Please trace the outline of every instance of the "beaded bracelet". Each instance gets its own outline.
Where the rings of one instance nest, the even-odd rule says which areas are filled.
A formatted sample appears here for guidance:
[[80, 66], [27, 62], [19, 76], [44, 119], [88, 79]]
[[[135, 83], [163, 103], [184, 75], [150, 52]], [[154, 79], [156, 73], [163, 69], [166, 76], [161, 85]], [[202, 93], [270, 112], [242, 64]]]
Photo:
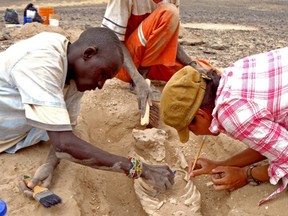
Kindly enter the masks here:
[[135, 157], [131, 157], [130, 155], [129, 159], [132, 165], [132, 166], [129, 171], [129, 173], [125, 174], [130, 178], [136, 179], [140, 177], [142, 173], [142, 162]]

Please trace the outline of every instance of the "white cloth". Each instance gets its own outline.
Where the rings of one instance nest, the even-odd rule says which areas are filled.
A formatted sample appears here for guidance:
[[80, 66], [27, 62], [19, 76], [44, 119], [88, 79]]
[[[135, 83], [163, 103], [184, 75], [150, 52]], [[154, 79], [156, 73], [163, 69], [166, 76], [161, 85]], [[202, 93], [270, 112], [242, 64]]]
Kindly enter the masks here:
[[[72, 130], [72, 124], [75, 123], [79, 110], [82, 93], [77, 91], [76, 85], [72, 81], [69, 86], [65, 86], [65, 81], [67, 73], [67, 55], [68, 39], [61, 35], [56, 33], [44, 32], [30, 38], [16, 43], [0, 54], [0, 145], [4, 146], [6, 144], [12, 145], [11, 140], [18, 141], [9, 149], [5, 152], [13, 153], [24, 147], [35, 144], [42, 140], [48, 140], [48, 136], [45, 130], [60, 131]], [[17, 138], [24, 136], [26, 137], [19, 142]]]
[[132, 15], [134, 20], [137, 16], [141, 17], [147, 14], [151, 14], [160, 4], [167, 3], [174, 3], [178, 8], [180, 0], [110, 0], [107, 5], [106, 9], [102, 23], [102, 27], [106, 27], [114, 31], [114, 33], [118, 36], [119, 40], [124, 41], [129, 19]]

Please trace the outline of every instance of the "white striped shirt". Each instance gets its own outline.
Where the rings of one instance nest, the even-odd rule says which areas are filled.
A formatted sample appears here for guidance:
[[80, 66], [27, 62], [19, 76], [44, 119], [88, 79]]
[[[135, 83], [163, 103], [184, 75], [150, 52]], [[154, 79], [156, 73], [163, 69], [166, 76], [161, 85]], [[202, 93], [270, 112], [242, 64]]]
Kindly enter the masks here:
[[[132, 23], [134, 24], [146, 17], [145, 16], [150, 14], [160, 5], [164, 3], [172, 3], [179, 7], [179, 0], [110, 0], [107, 5], [107, 6], [102, 23], [102, 26], [110, 29], [114, 31], [114, 32], [122, 42], [123, 40], [124, 42], [126, 33], [128, 27], [128, 23], [129, 19], [133, 19]], [[130, 29], [131, 32], [136, 29]]]
[[6, 150], [11, 154], [22, 148], [37, 143], [42, 140], [48, 140], [46, 130], [61, 131], [72, 130], [71, 124], [76, 121], [79, 110], [79, 101], [83, 94], [77, 91], [76, 85], [72, 82], [69, 86], [65, 86], [65, 81], [67, 73], [67, 55], [68, 39], [58, 33], [44, 32], [30, 38], [16, 43], [0, 54], [0, 148], [0, 152]]

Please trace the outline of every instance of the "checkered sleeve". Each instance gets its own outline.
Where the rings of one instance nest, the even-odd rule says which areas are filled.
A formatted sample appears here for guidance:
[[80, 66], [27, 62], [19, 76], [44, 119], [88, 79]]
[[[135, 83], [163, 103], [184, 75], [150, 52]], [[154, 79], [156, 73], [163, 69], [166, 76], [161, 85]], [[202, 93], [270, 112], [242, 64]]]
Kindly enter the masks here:
[[270, 112], [265, 109], [261, 109], [261, 107], [254, 103], [250, 103], [244, 100], [234, 100], [229, 102], [229, 104], [224, 104], [218, 112], [219, 122], [228, 135], [247, 144], [251, 148], [259, 152], [269, 159], [269, 169], [270, 183], [275, 185], [283, 177], [288, 177], [288, 137], [288, 130], [279, 124], [274, 122], [274, 119]]

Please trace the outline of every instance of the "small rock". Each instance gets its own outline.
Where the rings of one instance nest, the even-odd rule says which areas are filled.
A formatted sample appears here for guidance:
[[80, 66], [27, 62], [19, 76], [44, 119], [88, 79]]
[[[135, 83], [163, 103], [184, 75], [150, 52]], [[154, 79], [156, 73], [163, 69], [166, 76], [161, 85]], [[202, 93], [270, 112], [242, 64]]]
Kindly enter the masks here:
[[217, 52], [209, 49], [206, 49], [202, 51], [205, 53], [208, 54], [217, 54]]
[[228, 48], [227, 46], [220, 44], [215, 44], [211, 45], [211, 48], [217, 50], [224, 50]]

